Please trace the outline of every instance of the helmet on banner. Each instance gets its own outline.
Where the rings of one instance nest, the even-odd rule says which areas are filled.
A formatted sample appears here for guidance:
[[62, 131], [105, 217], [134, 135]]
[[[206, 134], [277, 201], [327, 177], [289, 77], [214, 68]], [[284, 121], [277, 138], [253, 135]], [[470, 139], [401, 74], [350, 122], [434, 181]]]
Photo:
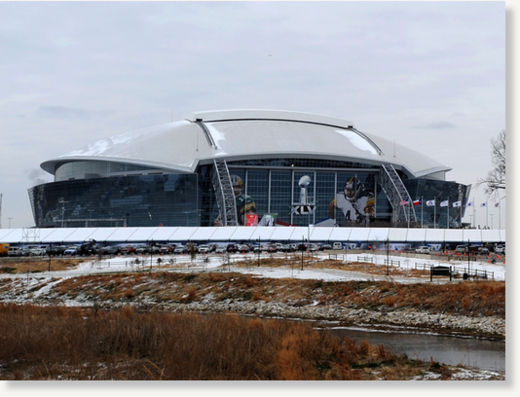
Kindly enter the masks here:
[[231, 175], [231, 180], [232, 186], [234, 193], [235, 196], [239, 196], [242, 192], [243, 188], [243, 181], [239, 176], [235, 175]]
[[345, 196], [349, 199], [353, 199], [355, 195], [356, 191], [355, 190], [356, 181], [356, 177], [351, 177], [350, 179], [345, 182], [344, 190]]
[[364, 210], [365, 214], [372, 216], [376, 215], [375, 214], [375, 211], [376, 199], [374, 195], [373, 194], [369, 194], [367, 202]]

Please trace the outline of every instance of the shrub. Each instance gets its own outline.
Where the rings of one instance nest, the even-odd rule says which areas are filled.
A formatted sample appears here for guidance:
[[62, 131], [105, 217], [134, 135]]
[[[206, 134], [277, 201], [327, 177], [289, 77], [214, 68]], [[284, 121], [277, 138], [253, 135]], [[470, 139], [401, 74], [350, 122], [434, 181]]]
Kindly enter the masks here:
[[[390, 357], [395, 362], [391, 365], [402, 374], [402, 378], [410, 378], [416, 371], [417, 363], [400, 362], [395, 356], [365, 342], [357, 349], [351, 339], [340, 340], [330, 334], [312, 329], [311, 325], [288, 321], [249, 319], [233, 315], [199, 315], [187, 313], [181, 314], [150, 312], [148, 308], [139, 308], [148, 312], [140, 312], [130, 305], [114, 311], [94, 310], [82, 308], [22, 306], [4, 303], [0, 308], [0, 347], [0, 379], [148, 379], [207, 380], [232, 379], [236, 380], [305, 379], [372, 379], [376, 376], [370, 372], [370, 368], [381, 368]], [[354, 365], [364, 370], [353, 370]]]

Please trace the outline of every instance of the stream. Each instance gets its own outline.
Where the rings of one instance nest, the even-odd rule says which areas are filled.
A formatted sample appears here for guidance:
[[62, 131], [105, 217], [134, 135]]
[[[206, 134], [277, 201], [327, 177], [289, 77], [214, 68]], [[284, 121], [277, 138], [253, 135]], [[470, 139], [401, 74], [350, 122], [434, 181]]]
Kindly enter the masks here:
[[382, 344], [389, 350], [397, 354], [406, 354], [409, 358], [427, 361], [431, 359], [438, 362], [451, 365], [461, 365], [482, 369], [498, 371], [505, 371], [505, 341], [493, 341], [481, 339], [449, 336], [431, 334], [390, 331], [377, 331], [355, 327], [326, 327], [320, 329], [327, 330], [340, 337], [347, 337], [357, 342], [366, 340], [371, 344], [377, 345]]

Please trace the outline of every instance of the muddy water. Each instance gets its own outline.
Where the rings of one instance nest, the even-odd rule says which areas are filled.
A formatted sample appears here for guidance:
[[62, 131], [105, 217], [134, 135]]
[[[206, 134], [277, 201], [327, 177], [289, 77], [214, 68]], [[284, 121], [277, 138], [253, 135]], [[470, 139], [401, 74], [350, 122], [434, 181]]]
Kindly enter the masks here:
[[344, 327], [327, 328], [337, 336], [350, 338], [358, 342], [366, 339], [370, 344], [382, 344], [389, 350], [398, 354], [406, 354], [409, 358], [427, 361], [431, 360], [452, 365], [460, 364], [477, 368], [499, 371], [505, 371], [505, 342], [499, 341], [480, 340], [472, 338], [464, 338], [448, 336], [409, 333], [388, 331], [380, 332], [365, 329]]

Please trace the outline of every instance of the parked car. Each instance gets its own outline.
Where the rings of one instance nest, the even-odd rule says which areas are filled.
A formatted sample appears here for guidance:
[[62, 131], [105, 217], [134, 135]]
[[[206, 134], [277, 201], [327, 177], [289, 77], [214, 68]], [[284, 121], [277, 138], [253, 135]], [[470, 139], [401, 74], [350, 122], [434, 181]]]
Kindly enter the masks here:
[[47, 251], [44, 247], [30, 247], [29, 250], [29, 255], [32, 256], [42, 256], [46, 255]]
[[283, 252], [292, 252], [292, 249], [290, 244], [283, 244], [281, 250]]
[[27, 246], [23, 246], [21, 247], [20, 248], [20, 252], [21, 256], [30, 256], [30, 248]]
[[136, 252], [136, 247], [132, 245], [128, 245], [124, 244], [126, 245], [119, 246], [119, 252], [123, 255], [128, 255], [135, 254]]
[[250, 251], [250, 247], [246, 244], [240, 244], [239, 246], [238, 244], [237, 250], [242, 253], [248, 253]]
[[506, 252], [506, 247], [501, 245], [495, 247], [495, 253], [500, 254], [505, 254]]
[[267, 246], [267, 252], [269, 253], [273, 253], [277, 252], [278, 249], [276, 245], [271, 244]]
[[478, 251], [480, 255], [488, 255], [490, 252], [488, 248], [486, 247], [480, 247]]
[[22, 251], [20, 247], [9, 247], [8, 250], [8, 254], [6, 254], [10, 257], [15, 257], [20, 256], [22, 255]]
[[315, 252], [319, 250], [319, 246], [318, 245], [314, 243], [310, 243], [308, 246], [308, 251], [311, 252]]
[[118, 247], [114, 246], [107, 245], [102, 247], [98, 250], [98, 253], [100, 253], [103, 255], [115, 255], [118, 253], [119, 249]]
[[197, 251], [198, 249], [198, 253], [209, 253], [210, 251], [210, 247], [208, 245], [202, 244], [204, 245], [199, 245]]
[[334, 242], [332, 246], [332, 249], [335, 250], [342, 250], [343, 248], [343, 244], [340, 242]]
[[176, 246], [173, 252], [175, 254], [182, 254], [187, 253], [187, 248], [184, 246], [179, 244], [179, 245]]
[[307, 249], [307, 244], [305, 243], [299, 243], [297, 246], [297, 250], [300, 251], [306, 251]]
[[319, 248], [320, 251], [329, 250], [333, 249], [332, 248], [331, 244], [325, 243], [323, 244], [321, 244]]
[[455, 251], [457, 253], [464, 253], [468, 252], [468, 246], [466, 245], [457, 245]]
[[232, 253], [236, 253], [238, 250], [238, 246], [235, 244], [229, 244], [227, 247], [227, 252]]
[[484, 247], [481, 245], [471, 245], [469, 248], [469, 252], [474, 255], [481, 252], [479, 251]]
[[78, 249], [78, 254], [83, 255], [91, 255], [97, 253], [101, 247], [101, 246], [97, 244], [95, 240], [91, 239], [91, 240], [85, 242], [81, 244]]
[[431, 251], [430, 247], [426, 246], [419, 246], [415, 251], [416, 253], [423, 254], [430, 254], [431, 252]]
[[64, 245], [51, 245], [47, 250], [48, 255], [52, 255], [54, 256], [59, 255], [63, 255], [64, 252], [68, 247]]
[[162, 254], [168, 254], [172, 252], [173, 248], [169, 246], [163, 246], [159, 247], [159, 253]]
[[72, 246], [68, 248], [62, 253], [64, 254], [62, 255], [73, 256], [77, 255], [79, 251], [78, 247], [74, 246]]
[[224, 246], [219, 246], [215, 249], [215, 253], [218, 254], [222, 254], [226, 252], [226, 247]]

